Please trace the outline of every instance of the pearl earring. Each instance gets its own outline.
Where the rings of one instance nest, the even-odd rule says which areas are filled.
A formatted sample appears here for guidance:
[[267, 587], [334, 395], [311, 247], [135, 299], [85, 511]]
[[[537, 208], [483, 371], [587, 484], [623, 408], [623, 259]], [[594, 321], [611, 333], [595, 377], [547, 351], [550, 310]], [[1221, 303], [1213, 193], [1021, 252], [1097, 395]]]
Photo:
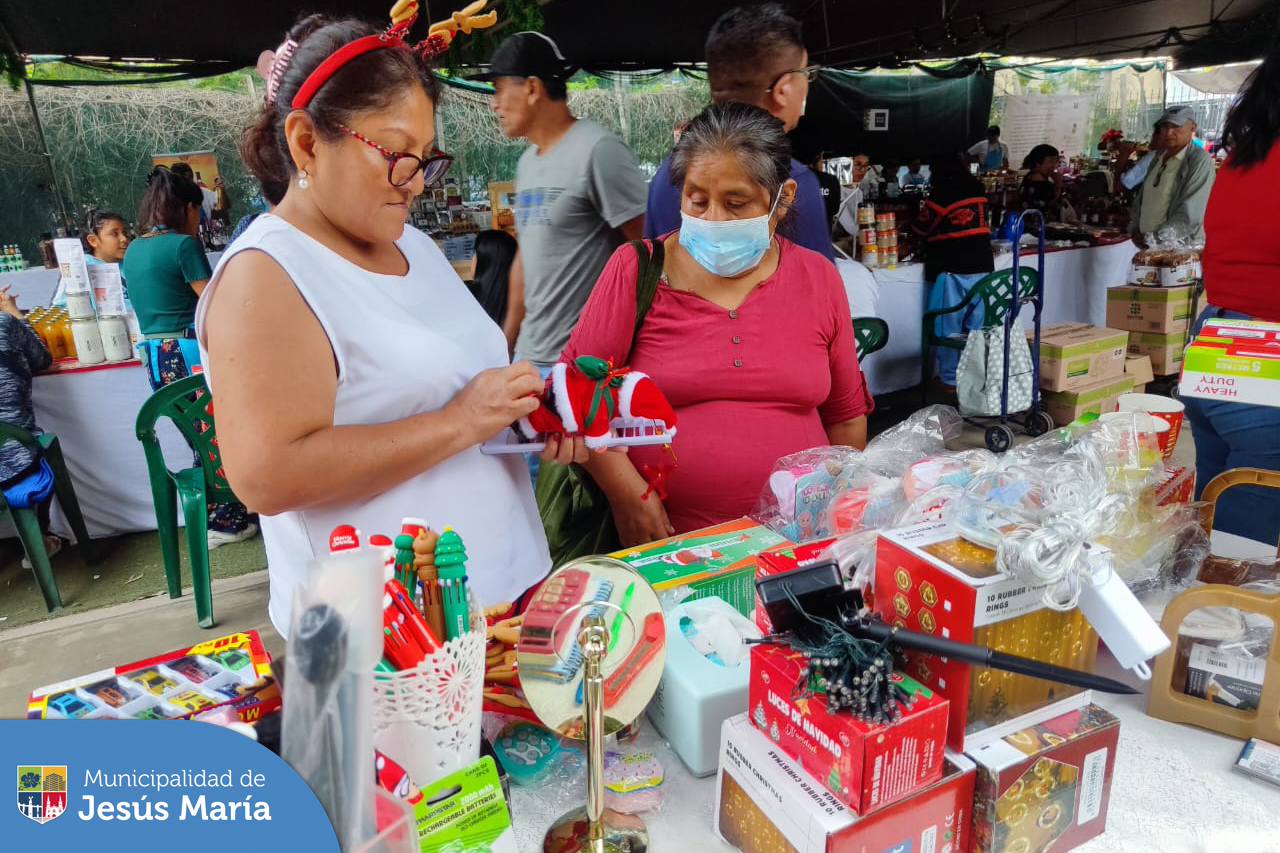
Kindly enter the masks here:
[[298, 184], [300, 188], [306, 190], [309, 186], [309, 177], [306, 170], [302, 169], [299, 173], [299, 179]]

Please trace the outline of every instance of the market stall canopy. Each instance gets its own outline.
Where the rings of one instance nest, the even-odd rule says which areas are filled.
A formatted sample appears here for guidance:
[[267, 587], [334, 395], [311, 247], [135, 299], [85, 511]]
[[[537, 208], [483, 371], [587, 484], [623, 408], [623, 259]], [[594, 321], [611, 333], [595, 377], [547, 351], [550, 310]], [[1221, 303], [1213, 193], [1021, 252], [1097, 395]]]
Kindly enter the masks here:
[[[850, 0], [791, 0], [788, 4], [803, 20], [813, 59], [832, 67], [858, 67], [983, 53], [1070, 58], [1158, 55], [1173, 56], [1182, 67], [1256, 59], [1266, 51], [1280, 0], [910, 0], [882, 9]], [[356, 15], [373, 20], [385, 19], [389, 0], [319, 0], [278, 2], [224, 0], [194, 16], [185, 7], [135, 0], [107, 5], [96, 0], [68, 0], [36, 6], [24, 0], [0, 0], [0, 45], [21, 54], [201, 61], [251, 66], [261, 50], [274, 47], [301, 10]], [[648, 69], [700, 62], [706, 31], [722, 12], [738, 4], [735, 0], [647, 0], [643, 3], [604, 3], [599, 0], [539, 0], [545, 28], [573, 60], [590, 68]], [[465, 5], [467, 0], [423, 0], [426, 16], [436, 20]], [[534, 0], [521, 0], [526, 10]]]
[[1179, 80], [1197, 91], [1209, 94], [1220, 94], [1233, 95], [1240, 91], [1247, 79], [1257, 67], [1257, 63], [1244, 63], [1190, 71], [1175, 71], [1175, 75]]

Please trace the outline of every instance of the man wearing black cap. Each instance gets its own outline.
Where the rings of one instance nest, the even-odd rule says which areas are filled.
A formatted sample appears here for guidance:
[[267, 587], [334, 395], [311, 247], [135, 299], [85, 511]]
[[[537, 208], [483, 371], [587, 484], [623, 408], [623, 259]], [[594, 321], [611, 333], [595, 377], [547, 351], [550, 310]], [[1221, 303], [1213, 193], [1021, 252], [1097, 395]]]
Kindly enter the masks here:
[[1159, 146], [1159, 152], [1135, 194], [1130, 227], [1133, 242], [1140, 248], [1147, 248], [1150, 243], [1171, 244], [1180, 241], [1203, 242], [1205, 213], [1216, 171], [1212, 156], [1193, 142], [1196, 126], [1192, 109], [1186, 105], [1168, 108], [1157, 123], [1153, 147]]
[[631, 151], [621, 140], [596, 122], [574, 118], [568, 107], [566, 82], [575, 70], [550, 38], [535, 32], [521, 32], [505, 40], [492, 57], [489, 71], [472, 79], [492, 80], [496, 90], [491, 103], [505, 137], [525, 137], [531, 144], [520, 157], [516, 175], [517, 202], [515, 212], [519, 249], [511, 274], [512, 284], [504, 330], [516, 355], [534, 361], [545, 374], [558, 359], [598, 277], [621, 240], [638, 238], [642, 234], [647, 185]]

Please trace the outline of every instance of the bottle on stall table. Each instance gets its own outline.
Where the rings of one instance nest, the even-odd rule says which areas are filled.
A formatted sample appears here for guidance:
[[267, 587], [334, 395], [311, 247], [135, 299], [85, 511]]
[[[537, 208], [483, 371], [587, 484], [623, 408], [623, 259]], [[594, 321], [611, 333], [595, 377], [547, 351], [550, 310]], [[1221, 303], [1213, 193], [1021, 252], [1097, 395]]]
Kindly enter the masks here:
[[103, 342], [96, 319], [79, 319], [72, 321], [71, 326], [78, 360], [83, 364], [97, 364], [105, 361], [105, 354], [103, 350]]
[[125, 318], [123, 316], [107, 315], [98, 317], [98, 325], [101, 336], [105, 360], [109, 362], [125, 361], [132, 357], [132, 346]]
[[58, 310], [52, 310], [44, 317], [44, 327], [46, 331], [46, 341], [54, 358], [57, 359], [66, 358], [74, 356], [74, 349], [71, 335], [67, 326], [67, 320]]

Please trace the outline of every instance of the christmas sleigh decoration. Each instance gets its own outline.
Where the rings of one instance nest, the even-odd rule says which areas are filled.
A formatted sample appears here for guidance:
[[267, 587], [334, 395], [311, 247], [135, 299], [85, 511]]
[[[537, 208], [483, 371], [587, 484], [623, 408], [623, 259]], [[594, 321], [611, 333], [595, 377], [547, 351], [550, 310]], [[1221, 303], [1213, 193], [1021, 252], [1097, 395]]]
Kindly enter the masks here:
[[545, 448], [547, 435], [583, 436], [588, 447], [596, 451], [618, 446], [669, 445], [677, 432], [675, 412], [659, 388], [647, 374], [625, 368], [615, 370], [607, 360], [593, 356], [580, 356], [572, 364], [560, 363], [554, 366], [541, 396], [539, 408], [481, 446], [482, 452], [492, 455], [537, 452]]

